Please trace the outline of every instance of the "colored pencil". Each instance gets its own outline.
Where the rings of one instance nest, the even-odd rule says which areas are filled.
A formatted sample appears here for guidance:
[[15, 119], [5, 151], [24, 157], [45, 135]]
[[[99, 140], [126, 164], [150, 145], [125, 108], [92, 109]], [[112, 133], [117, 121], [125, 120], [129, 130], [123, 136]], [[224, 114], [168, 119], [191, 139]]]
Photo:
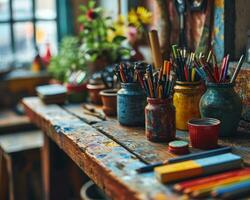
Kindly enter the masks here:
[[244, 60], [244, 56], [243, 54], [240, 58], [234, 73], [230, 81], [232, 83], [234, 83], [240, 70]]
[[176, 75], [178, 81], [184, 81], [188, 82], [199, 81], [200, 79], [199, 77], [193, 76], [192, 78], [193, 67], [194, 69], [194, 63], [195, 53], [191, 52], [189, 52], [185, 49], [181, 49], [176, 46], [178, 45], [172, 45], [173, 63]]
[[248, 180], [232, 185], [231, 185], [227, 187], [216, 189], [212, 192], [212, 196], [217, 198], [228, 199], [228, 198], [233, 199], [238, 199], [250, 194], [250, 180]]
[[248, 172], [248, 174], [237, 176], [235, 176], [211, 182], [202, 184], [189, 187], [184, 190], [184, 193], [189, 193], [201, 190], [210, 190], [216, 187], [217, 186], [219, 186], [232, 183], [238, 182], [243, 180], [247, 180], [250, 179], [250, 175]]
[[[229, 65], [229, 59], [230, 55], [228, 53], [222, 60], [220, 71], [218, 67], [216, 57], [212, 50], [211, 50], [206, 60], [204, 60], [204, 57], [200, 56], [199, 57], [199, 61], [195, 56], [195, 62], [194, 62], [196, 70], [200, 78], [206, 81], [217, 83], [223, 83], [228, 82], [233, 83], [235, 80], [238, 74], [243, 63], [243, 61], [244, 55], [242, 55], [238, 63], [235, 71], [230, 81], [226, 79], [228, 78]], [[210, 61], [212, 57], [212, 64]]]
[[135, 83], [139, 82], [143, 88], [144, 86], [141, 75], [145, 73], [146, 67], [146, 63], [142, 62], [122, 62], [124, 63], [116, 64], [114, 66], [113, 71], [114, 75], [116, 75], [119, 81], [123, 82], [124, 83]]
[[174, 82], [175, 81], [171, 75], [171, 65], [170, 61], [164, 61], [164, 65], [160, 68], [160, 70], [153, 73], [152, 66], [150, 65], [148, 65], [146, 69], [146, 73], [142, 74], [143, 78], [144, 86], [146, 81], [147, 84], [147, 88], [146, 85], [144, 88], [142, 87], [145, 91], [148, 97], [153, 98], [162, 98], [160, 99], [172, 98]]
[[176, 163], [184, 161], [192, 160], [202, 158], [204, 158], [221, 154], [227, 153], [232, 151], [232, 148], [230, 147], [224, 147], [216, 149], [215, 149], [202, 152], [195, 153], [182, 156], [181, 156], [174, 158], [169, 159], [162, 162], [158, 162], [154, 163], [148, 165], [137, 169], [136, 171], [139, 173], [143, 173], [153, 171], [155, 167], [156, 167], [168, 164]]
[[235, 178], [234, 177], [230, 179], [223, 180], [219, 182], [217, 182], [212, 185], [207, 186], [202, 188], [196, 188], [195, 190], [191, 191], [190, 195], [195, 198], [200, 197], [208, 196], [212, 191], [216, 189], [220, 189], [237, 184], [238, 184], [244, 181], [249, 181], [250, 179], [250, 175], [248, 176], [246, 176]]
[[201, 185], [204, 184], [209, 183], [220, 180], [227, 178], [244, 175], [249, 174], [250, 174], [250, 168], [246, 168], [246, 169], [235, 170], [218, 174], [207, 177], [199, 178], [192, 180], [190, 180], [175, 184], [174, 187], [175, 190], [178, 191], [182, 191], [187, 188], [197, 185]]

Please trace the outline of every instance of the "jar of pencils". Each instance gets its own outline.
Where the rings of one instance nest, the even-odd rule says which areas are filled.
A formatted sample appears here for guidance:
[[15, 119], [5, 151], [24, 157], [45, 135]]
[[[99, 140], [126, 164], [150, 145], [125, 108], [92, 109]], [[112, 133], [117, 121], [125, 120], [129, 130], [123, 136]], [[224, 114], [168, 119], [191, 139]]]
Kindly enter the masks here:
[[152, 141], [153, 142], [168, 142], [174, 139], [175, 139], [175, 130], [176, 132], [175, 123], [175, 108], [173, 105], [172, 97], [171, 99], [148, 98], [147, 98], [148, 103], [145, 109], [145, 132], [148, 140]]
[[207, 83], [207, 90], [200, 100], [200, 108], [201, 116], [204, 117], [216, 118], [220, 120], [221, 122], [219, 136], [230, 136], [234, 134], [237, 130], [238, 124], [240, 120], [242, 108], [242, 103], [240, 98], [238, 94], [235, 92], [234, 87], [235, 83]]
[[140, 85], [136, 82], [132, 83], [121, 83], [121, 88], [118, 92], [117, 97], [117, 114], [118, 120], [122, 125], [131, 126], [143, 126], [145, 122], [145, 120], [144, 109], [146, 105], [146, 99], [145, 92], [142, 90]]
[[187, 123], [190, 119], [194, 118], [198, 118], [200, 117], [199, 106], [200, 99], [202, 95], [203, 91], [202, 86], [200, 81], [194, 82], [188, 82], [176, 81], [176, 86], [175, 84], [174, 91], [173, 102], [176, 109], [176, 128], [180, 130], [187, 130]]

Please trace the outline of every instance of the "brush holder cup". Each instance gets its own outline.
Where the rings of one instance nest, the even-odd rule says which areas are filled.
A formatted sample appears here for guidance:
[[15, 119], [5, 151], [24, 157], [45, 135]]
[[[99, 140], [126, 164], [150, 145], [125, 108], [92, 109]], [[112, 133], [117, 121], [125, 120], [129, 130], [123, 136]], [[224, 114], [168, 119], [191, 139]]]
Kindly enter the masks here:
[[175, 127], [175, 108], [173, 105], [172, 99], [165, 99], [147, 98], [148, 103], [145, 109], [145, 132], [148, 140], [154, 142], [167, 142], [171, 141], [175, 139], [176, 128]]
[[241, 100], [239, 96], [235, 91], [234, 88], [234, 84], [230, 83], [219, 83], [221, 84], [213, 83], [207, 83], [207, 90], [200, 100], [200, 107], [201, 117], [210, 118], [215, 118], [220, 120], [221, 122], [219, 136], [230, 136], [236, 133], [238, 125], [240, 120], [242, 109], [242, 104]]
[[200, 99], [202, 95], [203, 91], [202, 87], [201, 82], [186, 82], [176, 81], [176, 84], [174, 88], [174, 94], [173, 99], [174, 105], [176, 109], [176, 128], [180, 130], [187, 130], [187, 123], [190, 119], [194, 118], [198, 118], [200, 117], [199, 106]]
[[146, 105], [146, 96], [139, 83], [121, 83], [121, 88], [118, 92], [117, 97], [117, 117], [120, 124], [127, 126], [144, 126], [145, 120], [144, 109]]

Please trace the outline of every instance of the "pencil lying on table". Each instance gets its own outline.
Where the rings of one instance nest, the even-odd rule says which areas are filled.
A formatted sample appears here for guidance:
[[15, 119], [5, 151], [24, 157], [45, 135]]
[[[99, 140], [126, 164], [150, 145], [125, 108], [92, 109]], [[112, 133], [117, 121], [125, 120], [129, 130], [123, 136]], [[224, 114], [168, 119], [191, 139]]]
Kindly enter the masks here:
[[216, 155], [222, 154], [226, 153], [231, 152], [232, 148], [230, 147], [223, 147], [221, 148], [220, 148], [203, 152], [195, 153], [182, 156], [174, 158], [169, 159], [163, 162], [159, 162], [153, 163], [143, 167], [136, 169], [137, 172], [140, 173], [150, 172], [154, 170], [154, 168], [160, 166], [168, 164], [181, 162], [184, 161], [196, 159], [203, 158]]
[[245, 181], [249, 181], [250, 179], [250, 175], [245, 175], [238, 177], [234, 177], [228, 178], [224, 180], [220, 180], [220, 181], [212, 183], [204, 186], [196, 187], [195, 187], [189, 191], [188, 190], [189, 195], [196, 198], [205, 197], [209, 195], [213, 190], [220, 189], [237, 184], [238, 184]]
[[247, 169], [243, 169], [235, 170], [218, 174], [207, 177], [199, 178], [191, 180], [184, 181], [176, 184], [174, 185], [174, 189], [179, 192], [183, 191], [187, 189], [198, 185], [202, 185], [210, 183], [214, 183], [214, 182], [222, 180], [228, 178], [235, 177], [239, 177], [241, 176], [250, 174], [250, 168], [245, 168]]
[[217, 198], [224, 199], [238, 199], [246, 195], [249, 195], [250, 193], [250, 180], [246, 180], [239, 183], [235, 184], [225, 187], [217, 189], [216, 189], [212, 192], [212, 196]]

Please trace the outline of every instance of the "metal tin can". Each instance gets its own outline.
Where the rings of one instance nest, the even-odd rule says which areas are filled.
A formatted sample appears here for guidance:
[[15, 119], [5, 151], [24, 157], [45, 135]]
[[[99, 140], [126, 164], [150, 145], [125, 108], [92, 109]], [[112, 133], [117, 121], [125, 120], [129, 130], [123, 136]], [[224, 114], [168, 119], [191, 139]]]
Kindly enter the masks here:
[[177, 81], [175, 86], [174, 89], [174, 94], [173, 99], [174, 105], [176, 109], [176, 128], [180, 130], [187, 130], [187, 123], [190, 119], [194, 118], [198, 118], [200, 117], [199, 106], [199, 102], [203, 92], [201, 85], [201, 82], [183, 82]]
[[146, 96], [139, 83], [121, 83], [121, 89], [118, 91], [117, 96], [117, 114], [118, 120], [122, 125], [131, 126], [143, 126], [145, 122], [144, 107], [145, 109], [146, 103]]
[[200, 109], [201, 115], [202, 117], [215, 118], [220, 120], [221, 122], [219, 136], [230, 136], [236, 133], [237, 132], [237, 128], [240, 120], [242, 109], [242, 104], [241, 100], [239, 96], [235, 91], [234, 88], [234, 84], [230, 83], [222, 83], [218, 84], [214, 83], [207, 83], [207, 91], [202, 97], [200, 101]]
[[145, 130], [148, 140], [155, 142], [167, 142], [171, 141], [176, 138], [175, 137], [176, 130], [175, 125], [175, 107], [173, 106], [172, 99], [165, 99], [147, 98], [148, 103], [145, 109], [145, 113], [146, 123]]

